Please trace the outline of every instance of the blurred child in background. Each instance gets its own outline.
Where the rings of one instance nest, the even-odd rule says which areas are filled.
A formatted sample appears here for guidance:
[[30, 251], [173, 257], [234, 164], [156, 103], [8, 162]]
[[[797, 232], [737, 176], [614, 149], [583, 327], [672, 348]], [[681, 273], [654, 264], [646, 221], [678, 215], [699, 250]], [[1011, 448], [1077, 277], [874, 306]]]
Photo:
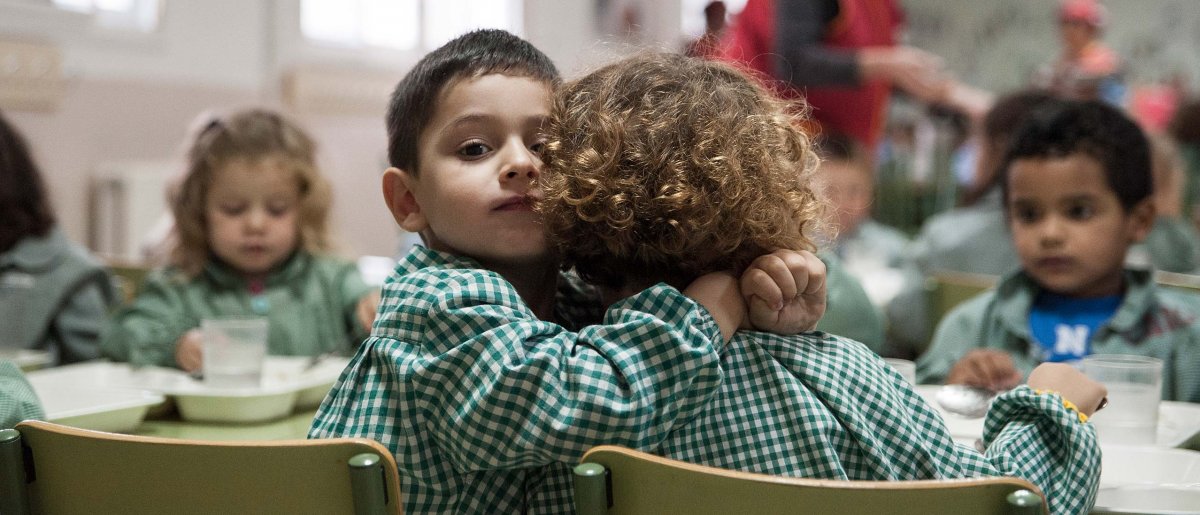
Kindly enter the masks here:
[[[767, 248], [805, 248], [823, 205], [809, 185], [818, 158], [808, 137], [796, 127], [799, 115], [748, 77], [726, 65], [666, 54], [629, 57], [561, 87], [548, 125], [543, 210], [547, 230], [569, 265], [616, 299], [662, 280], [685, 281], [714, 271], [743, 269]], [[693, 463], [758, 473], [845, 480], [934, 479], [1007, 475], [1025, 477], [1043, 490], [1053, 513], [1083, 513], [1093, 504], [1099, 478], [1099, 453], [1094, 428], [1083, 422], [1100, 403], [1104, 388], [1068, 366], [1052, 364], [1038, 370], [1028, 384], [995, 399], [985, 424], [984, 453], [953, 442], [942, 420], [900, 375], [859, 342], [816, 331], [787, 337], [741, 329], [719, 353], [724, 379], [715, 397], [693, 418], [682, 421], [652, 452]], [[1034, 387], [1063, 393], [1037, 393]]]
[[[864, 343], [881, 354], [896, 355], [895, 351], [884, 347], [884, 309], [900, 290], [904, 279], [903, 269], [907, 261], [908, 237], [899, 230], [878, 222], [871, 217], [871, 208], [875, 195], [875, 175], [860, 145], [848, 137], [833, 133], [822, 137], [820, 143], [821, 162], [816, 178], [824, 194], [830, 201], [833, 214], [831, 231], [837, 236], [828, 244], [833, 255], [821, 254], [828, 267], [829, 298], [826, 315], [818, 325], [818, 329], [847, 337]], [[854, 288], [862, 290], [866, 299], [862, 302], [850, 302]], [[851, 282], [855, 283], [842, 287], [837, 285]], [[843, 324], [837, 321], [843, 318], [847, 319]], [[843, 274], [849, 280], [841, 280]]]
[[11, 428], [23, 420], [44, 418], [44, 413], [39, 400], [32, 388], [17, 365], [8, 361], [0, 360], [0, 429]]
[[66, 364], [98, 357], [100, 352], [97, 342], [117, 296], [107, 270], [81, 247], [73, 243], [57, 228], [56, 220], [43, 179], [23, 138], [0, 113], [0, 349], [37, 349], [52, 352], [54, 364]]
[[[821, 163], [818, 169], [818, 179], [832, 205], [836, 235], [832, 247], [834, 252], [852, 272], [860, 269], [881, 267], [898, 268], [906, 260], [906, 249], [910, 239], [900, 230], [882, 224], [870, 217], [875, 188], [875, 177], [868, 158], [859, 144], [850, 138], [835, 134], [822, 136], [820, 143]], [[863, 264], [863, 260], [871, 260], [870, 264]]]
[[314, 143], [298, 126], [271, 111], [250, 109], [213, 119], [197, 129], [186, 155], [187, 168], [172, 209], [175, 223], [171, 264], [150, 274], [134, 302], [118, 312], [100, 342], [103, 352], [111, 358], [132, 363], [175, 366], [191, 372], [201, 367], [201, 335], [198, 328], [202, 319], [258, 315], [269, 319], [268, 354], [282, 355], [316, 355], [327, 352], [349, 354], [369, 331], [379, 294], [364, 284], [353, 263], [327, 256], [330, 247], [327, 223], [331, 189], [316, 167]]
[[1141, 268], [1154, 268], [1171, 272], [1194, 273], [1200, 268], [1200, 233], [1190, 219], [1184, 216], [1184, 205], [1186, 184], [1186, 171], [1177, 146], [1168, 136], [1161, 135], [1149, 135], [1153, 178], [1153, 200], [1156, 215], [1153, 227], [1144, 241], [1131, 247], [1126, 262], [1129, 266]]
[[1067, 102], [1034, 115], [1016, 136], [1001, 166], [1004, 211], [1021, 264], [1020, 271], [1005, 277], [997, 287], [953, 309], [939, 325], [930, 348], [918, 361], [918, 379], [1002, 389], [1014, 386], [1040, 362], [1074, 362], [1092, 353], [1144, 355], [1163, 359], [1163, 400], [1200, 401], [1200, 296], [1157, 289], [1150, 271], [1125, 268], [1127, 248], [1146, 237], [1155, 219], [1150, 150], [1146, 137], [1128, 117], [1102, 102]]

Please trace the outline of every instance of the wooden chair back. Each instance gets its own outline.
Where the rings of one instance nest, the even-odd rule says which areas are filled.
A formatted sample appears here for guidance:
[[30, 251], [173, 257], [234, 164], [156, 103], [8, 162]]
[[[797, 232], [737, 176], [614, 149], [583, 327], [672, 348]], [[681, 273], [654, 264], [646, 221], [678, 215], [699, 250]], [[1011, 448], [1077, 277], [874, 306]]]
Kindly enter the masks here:
[[692, 515], [743, 513], [766, 514], [814, 514], [863, 515], [885, 513], [896, 515], [957, 515], [1044, 514], [1047, 510], [1041, 491], [1026, 480], [1010, 477], [998, 477], [951, 480], [891, 481], [842, 481], [784, 477], [727, 470], [682, 462], [615, 446], [600, 446], [588, 451], [575, 471], [575, 500], [578, 515], [623, 515], [681, 513]]
[[97, 432], [37, 421], [25, 421], [14, 429], [0, 430], [0, 513], [60, 515], [109, 513], [134, 514], [260, 514], [264, 513], [374, 515], [401, 513], [397, 467], [390, 452], [379, 443], [368, 439], [344, 439], [220, 442], [169, 439]]

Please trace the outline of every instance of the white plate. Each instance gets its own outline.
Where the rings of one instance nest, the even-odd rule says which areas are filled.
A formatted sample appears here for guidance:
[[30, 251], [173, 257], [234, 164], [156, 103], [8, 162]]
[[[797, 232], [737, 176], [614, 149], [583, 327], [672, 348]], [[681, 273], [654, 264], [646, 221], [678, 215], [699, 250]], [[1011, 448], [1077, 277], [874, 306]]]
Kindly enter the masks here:
[[328, 357], [313, 365], [309, 357], [268, 356], [264, 365], [262, 383], [257, 387], [222, 388], [209, 386], [189, 378], [161, 391], [175, 398], [182, 418], [191, 421], [214, 422], [259, 422], [281, 418], [296, 410], [313, 408], [321, 402], [349, 360], [345, 358]]
[[1096, 514], [1178, 515], [1200, 513], [1200, 488], [1183, 488], [1159, 486], [1130, 486], [1118, 488], [1101, 488], [1097, 496], [1097, 502], [1091, 513]]
[[[1180, 447], [1200, 434], [1200, 404], [1182, 402], [1164, 401], [1160, 403], [1159, 422], [1155, 447], [1169, 448]], [[947, 413], [937, 404], [935, 396], [940, 385], [917, 385], [916, 390], [926, 401], [931, 406], [943, 416], [953, 438], [961, 442], [970, 443], [982, 436], [984, 418], [968, 419]]]
[[142, 389], [173, 397], [183, 420], [202, 422], [233, 422], [237, 423], [258, 422], [282, 418], [296, 409], [306, 409], [319, 404], [349, 360], [341, 357], [329, 357], [310, 367], [311, 359], [307, 357], [267, 356], [262, 381], [258, 386], [236, 387], [216, 387], [190, 377], [180, 370], [160, 367], [146, 367], [134, 368], [124, 363], [92, 362], [33, 372], [44, 380], [76, 385]]
[[52, 356], [49, 351], [26, 349], [0, 348], [0, 360], [4, 360], [13, 362], [22, 370], [27, 372], [45, 367], [51, 364], [52, 360]]
[[1164, 514], [1200, 513], [1200, 452], [1180, 449], [1111, 445], [1102, 447], [1103, 465], [1099, 491], [1094, 513], [1115, 513]]
[[59, 381], [54, 377], [39, 377], [35, 371], [29, 375], [30, 383], [42, 404], [48, 421], [73, 427], [110, 432], [128, 432], [134, 430], [142, 421], [150, 408], [163, 402], [165, 398], [159, 394], [143, 390], [125, 388], [75, 384]]
[[[1200, 490], [1200, 452], [1183, 449], [1175, 449], [1141, 446], [1115, 445], [1103, 445], [1102, 450], [1102, 468], [1101, 487], [1116, 487], [1136, 485], [1148, 485], [1186, 487]], [[1200, 511], [1200, 503], [1195, 507]]]

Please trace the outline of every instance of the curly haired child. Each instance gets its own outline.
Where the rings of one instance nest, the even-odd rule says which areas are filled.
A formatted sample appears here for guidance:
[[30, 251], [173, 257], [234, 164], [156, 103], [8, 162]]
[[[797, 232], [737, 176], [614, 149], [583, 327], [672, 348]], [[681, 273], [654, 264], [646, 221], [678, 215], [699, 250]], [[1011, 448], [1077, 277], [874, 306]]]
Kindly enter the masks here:
[[118, 312], [102, 338], [101, 349], [108, 356], [117, 360], [198, 370], [201, 363], [199, 322], [204, 319], [237, 316], [263, 316], [269, 319], [268, 353], [278, 355], [315, 355], [327, 352], [351, 353], [369, 330], [379, 295], [359, 277], [355, 264], [329, 256], [328, 216], [331, 188], [319, 172], [314, 159], [315, 145], [301, 128], [274, 112], [251, 108], [215, 118], [198, 127], [186, 155], [187, 167], [172, 207], [175, 223], [170, 265], [150, 273], [134, 303]]
[[[379, 321], [317, 412], [309, 437], [365, 437], [377, 439], [394, 453], [401, 472], [404, 513], [563, 513], [572, 510], [570, 469], [589, 447], [606, 443], [651, 449], [675, 426], [695, 416], [723, 381], [716, 350], [746, 315], [734, 276], [714, 273], [682, 285], [654, 285], [604, 310], [591, 287], [559, 269], [558, 256], [547, 243], [534, 203], [539, 200], [543, 127], [558, 72], [547, 56], [526, 41], [501, 30], [468, 32], [426, 55], [396, 87], [388, 114], [390, 167], [382, 178], [385, 201], [402, 229], [420, 233], [424, 243], [405, 256], [385, 286]], [[786, 327], [790, 320], [810, 328], [824, 307], [823, 268], [812, 254], [766, 255], [743, 280], [756, 305], [779, 302], [781, 309], [752, 309], [751, 318], [768, 327]], [[818, 307], [809, 321], [791, 315], [810, 301]], [[768, 292], [754, 287], [761, 280], [779, 288]], [[799, 257], [799, 270], [784, 263]]]
[[[808, 235], [821, 205], [808, 184], [817, 161], [808, 136], [796, 127], [804, 112], [777, 100], [737, 70], [721, 64], [664, 54], [635, 57], [610, 65], [559, 89], [548, 127], [542, 209], [549, 237], [557, 243], [565, 262], [616, 299], [662, 279], [683, 284], [697, 276], [719, 270], [741, 271], [766, 249], [812, 247]], [[716, 395], [694, 418], [675, 428], [653, 451], [672, 458], [725, 468], [774, 474], [837, 479], [882, 480], [1018, 475], [1040, 486], [1055, 513], [1081, 513], [1093, 504], [1099, 478], [1099, 451], [1093, 426], [1084, 422], [1103, 398], [1104, 388], [1066, 365], [1040, 368], [1025, 385], [999, 397], [989, 412], [981, 452], [953, 443], [944, 422], [896, 372], [860, 343], [817, 331], [789, 337], [742, 330], [719, 352], [724, 379]], [[1039, 393], [1034, 388], [1063, 392]]]

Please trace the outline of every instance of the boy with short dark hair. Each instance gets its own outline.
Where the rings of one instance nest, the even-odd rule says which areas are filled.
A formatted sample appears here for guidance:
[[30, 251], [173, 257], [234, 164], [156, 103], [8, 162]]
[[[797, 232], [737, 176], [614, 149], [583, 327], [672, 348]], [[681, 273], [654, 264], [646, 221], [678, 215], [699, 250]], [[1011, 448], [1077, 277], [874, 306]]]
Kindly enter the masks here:
[[[382, 193], [399, 226], [421, 234], [426, 246], [411, 250], [388, 280], [372, 337], [366, 340], [318, 411], [309, 437], [362, 436], [377, 439], [394, 453], [401, 472], [405, 513], [569, 512], [572, 506], [569, 468], [587, 448], [604, 442], [643, 449], [662, 440], [671, 428], [702, 410], [723, 380], [717, 350], [747, 315], [735, 277], [710, 273], [680, 291], [661, 283], [603, 310], [594, 291], [572, 276], [559, 273], [559, 258], [547, 245], [540, 217], [531, 207], [542, 195], [534, 183], [541, 171], [542, 126], [558, 75], [548, 58], [529, 43], [503, 31], [483, 30], [464, 35], [425, 56], [397, 86], [388, 115], [390, 168], [384, 173]], [[788, 255], [759, 270], [780, 288], [771, 290], [752, 277], [742, 279], [776, 317], [810, 329], [824, 307], [823, 269], [800, 256]], [[787, 283], [808, 270], [816, 271], [811, 283]], [[790, 316], [797, 311], [816, 315], [809, 320]]]
[[1022, 268], [994, 288], [951, 311], [939, 326], [930, 349], [917, 361], [920, 380], [968, 384], [998, 389], [1011, 387], [1040, 362], [1071, 362], [1093, 353], [1139, 354], [1164, 359], [1163, 399], [1200, 402], [1200, 328], [1196, 308], [1199, 298], [1157, 289], [1149, 272], [1124, 267], [1128, 247], [1146, 237], [1155, 218], [1149, 144], [1140, 129], [1117, 109], [1097, 101], [1068, 102], [1032, 117], [1014, 139], [1002, 165], [1005, 213]]

